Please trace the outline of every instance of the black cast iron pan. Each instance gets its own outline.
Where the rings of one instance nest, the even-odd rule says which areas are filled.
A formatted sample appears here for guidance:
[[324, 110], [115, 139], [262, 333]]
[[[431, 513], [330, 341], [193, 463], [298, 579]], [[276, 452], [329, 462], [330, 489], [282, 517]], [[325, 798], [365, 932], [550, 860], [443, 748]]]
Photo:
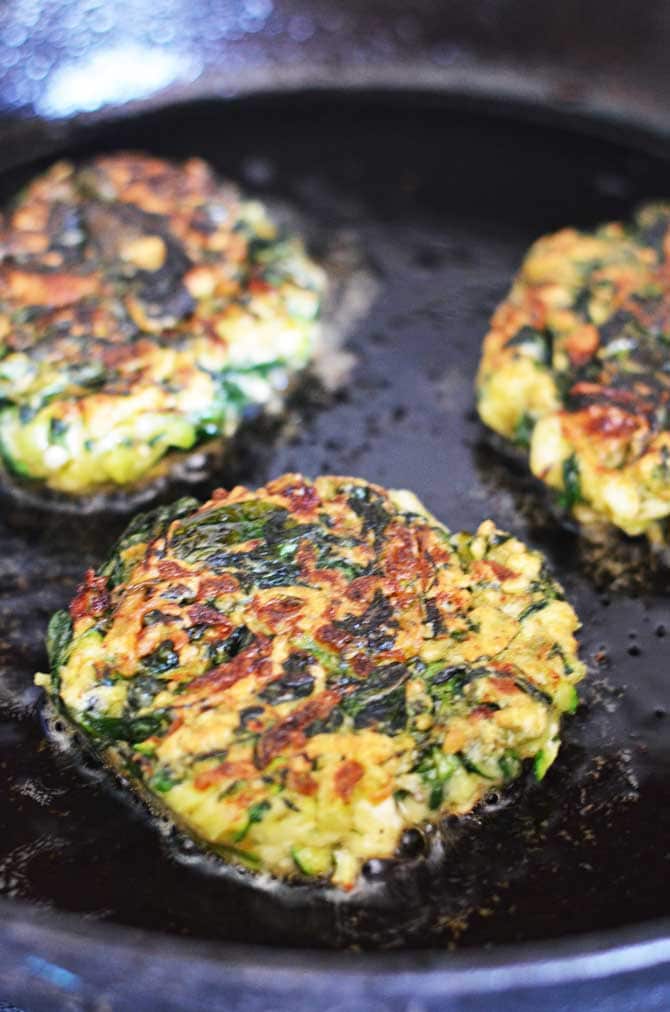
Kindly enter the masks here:
[[[670, 722], [668, 570], [644, 545], [619, 539], [593, 545], [559, 524], [543, 494], [515, 462], [490, 445], [472, 410], [472, 378], [485, 325], [530, 239], [552, 228], [624, 215], [641, 199], [670, 196], [667, 147], [658, 132], [650, 154], [649, 136], [603, 137], [598, 123], [527, 122], [520, 107], [492, 110], [486, 103], [462, 105], [435, 92], [302, 93], [174, 104], [121, 119], [102, 115], [57, 137], [51, 128], [36, 134], [42, 159], [119, 147], [143, 147], [164, 155], [200, 154], [260, 195], [295, 204], [318, 239], [336, 229], [351, 232], [379, 281], [377, 301], [350, 341], [358, 360], [349, 387], [332, 396], [310, 383], [293, 402], [289, 424], [246, 435], [215, 481], [258, 484], [283, 471], [355, 473], [394, 487], [411, 487], [447, 524], [468, 528], [487, 515], [545, 552], [584, 621], [583, 652], [591, 670], [578, 715], [567, 724], [560, 758], [541, 788], [528, 783], [469, 818], [445, 825], [443, 861], [430, 864], [419, 854], [382, 871], [372, 868], [366, 887], [341, 903], [310, 889], [263, 891], [239, 875], [215, 872], [123, 798], [97, 766], [46, 747], [31, 673], [45, 664], [41, 638], [48, 614], [66, 601], [85, 566], [99, 559], [123, 524], [119, 516], [60, 517], [4, 502], [0, 524], [1, 694], [0, 886], [4, 892], [0, 998], [53, 1009], [67, 996], [80, 1007], [105, 987], [123, 1009], [132, 973], [137, 1007], [200, 1007], [312, 1008], [322, 986], [332, 1007], [387, 1009], [442, 1007], [440, 994], [458, 1007], [485, 1007], [492, 987], [506, 992], [511, 1007], [524, 1008], [514, 988], [555, 987], [562, 978], [582, 980], [569, 1008], [624, 987], [666, 986], [668, 887]], [[38, 168], [27, 146], [8, 150], [1, 190], [4, 199]], [[413, 950], [392, 958], [365, 953], [352, 958], [305, 951], [351, 947]], [[125, 992], [104, 975], [113, 964], [125, 980]], [[216, 981], [229, 988], [226, 1000], [212, 997]], [[185, 983], [194, 981], [193, 1004], [184, 1006]]]

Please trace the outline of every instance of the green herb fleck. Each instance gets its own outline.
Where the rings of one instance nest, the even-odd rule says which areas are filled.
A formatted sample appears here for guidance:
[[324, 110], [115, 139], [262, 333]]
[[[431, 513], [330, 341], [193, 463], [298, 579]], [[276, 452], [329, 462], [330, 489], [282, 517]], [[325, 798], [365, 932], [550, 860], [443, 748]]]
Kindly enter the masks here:
[[564, 510], [568, 511], [572, 510], [575, 505], [582, 500], [580, 472], [578, 462], [574, 453], [564, 460], [562, 468], [563, 488], [559, 495], [559, 503]]
[[546, 598], [538, 601], [532, 602], [524, 608], [518, 617], [518, 621], [522, 621], [531, 615], [540, 611], [547, 607], [549, 602]]
[[161, 642], [155, 650], [142, 658], [142, 665], [144, 669], [155, 675], [163, 673], [178, 666], [179, 664], [179, 655], [175, 652], [173, 641], [168, 639]]
[[524, 412], [519, 418], [516, 424], [513, 437], [514, 444], [527, 449], [530, 445], [532, 434], [535, 424], [535, 419], [528, 412]]
[[179, 783], [180, 781], [174, 777], [173, 772], [167, 767], [161, 767], [154, 775], [149, 782], [150, 787], [154, 790], [160, 793], [166, 793]]
[[72, 640], [72, 621], [68, 612], [64, 610], [59, 610], [50, 619], [47, 631], [46, 643], [48, 655], [53, 674], [57, 674], [57, 669], [62, 665], [65, 659], [67, 650]]
[[263, 800], [250, 806], [247, 812], [247, 820], [245, 824], [233, 837], [234, 842], [237, 843], [244, 839], [253, 824], [258, 823], [262, 820], [265, 814], [271, 807], [269, 801]]
[[443, 800], [445, 785], [461, 764], [460, 759], [454, 755], [447, 755], [440, 749], [435, 747], [422, 759], [417, 768], [429, 790], [429, 809], [434, 810], [439, 808]]

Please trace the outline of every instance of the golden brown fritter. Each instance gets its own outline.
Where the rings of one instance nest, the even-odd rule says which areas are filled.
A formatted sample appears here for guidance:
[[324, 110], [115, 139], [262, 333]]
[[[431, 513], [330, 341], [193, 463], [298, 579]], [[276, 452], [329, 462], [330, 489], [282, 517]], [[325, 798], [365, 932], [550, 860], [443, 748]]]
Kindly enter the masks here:
[[436, 822], [446, 813], [466, 813], [489, 791], [517, 778], [528, 760], [540, 779], [558, 753], [560, 716], [577, 705], [575, 685], [585, 674], [573, 639], [578, 620], [538, 554], [486, 521], [474, 535], [449, 533], [409, 492], [393, 492], [351, 477], [321, 477], [312, 482], [290, 473], [259, 489], [218, 490], [203, 506], [190, 498], [135, 518], [99, 572], [89, 571], [68, 611], [53, 616], [49, 637], [51, 676], [37, 676], [64, 712], [116, 766], [198, 840], [230, 860], [282, 877], [315, 876], [349, 888], [366, 859], [392, 857], [405, 829]]
[[80, 495], [145, 482], [168, 466], [168, 460], [207, 441], [229, 437], [250, 412], [281, 401], [291, 379], [312, 357], [325, 281], [323, 273], [307, 256], [300, 241], [279, 231], [260, 203], [242, 199], [234, 186], [220, 181], [203, 161], [193, 158], [180, 165], [136, 153], [100, 157], [78, 167], [62, 161], [30, 184], [7, 215], [0, 239], [0, 452], [10, 473], [65, 494]]
[[532, 473], [560, 492], [561, 502], [583, 522], [606, 520], [631, 535], [645, 534], [653, 541], [667, 544], [670, 509], [670, 212], [670, 204], [642, 207], [630, 225], [607, 224], [590, 233], [566, 229], [537, 241], [530, 250], [507, 298], [496, 311], [485, 342], [477, 381], [479, 411], [485, 423], [507, 438], [529, 449]]

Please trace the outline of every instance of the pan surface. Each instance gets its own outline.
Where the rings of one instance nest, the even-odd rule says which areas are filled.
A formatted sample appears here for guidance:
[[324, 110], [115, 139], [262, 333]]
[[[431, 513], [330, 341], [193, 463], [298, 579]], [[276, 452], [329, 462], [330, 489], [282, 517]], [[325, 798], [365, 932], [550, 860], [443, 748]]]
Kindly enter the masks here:
[[[578, 714], [566, 722], [561, 755], [542, 785], [526, 784], [467, 818], [448, 820], [441, 837], [445, 855], [437, 863], [417, 854], [398, 866], [372, 867], [364, 887], [338, 902], [318, 889], [258, 889], [250, 879], [197, 860], [192, 850], [146, 817], [93, 762], [46, 745], [32, 673], [46, 664], [41, 638], [50, 613], [67, 602], [85, 567], [100, 560], [125, 522], [117, 515], [57, 516], [4, 501], [0, 526], [0, 764], [0, 885], [3, 895], [94, 919], [205, 939], [302, 946], [463, 947], [543, 940], [641, 923], [670, 914], [668, 876], [670, 816], [670, 626], [666, 569], [645, 545], [619, 539], [593, 545], [559, 524], [543, 491], [526, 475], [525, 467], [493, 447], [473, 414], [472, 380], [490, 312], [504, 295], [527, 244], [539, 234], [566, 224], [587, 225], [627, 214], [642, 199], [668, 196], [668, 159], [661, 145], [651, 155], [626, 143], [474, 111], [464, 113], [428, 96], [344, 97], [320, 95], [187, 104], [94, 128], [71, 154], [131, 146], [170, 156], [202, 155], [255, 193], [294, 204], [318, 239], [340, 229], [362, 250], [379, 286], [376, 301], [349, 341], [357, 360], [349, 385], [328, 395], [313, 381], [295, 398], [287, 423], [244, 436], [234, 456], [197, 494], [239, 481], [255, 486], [286, 470], [353, 474], [394, 487], [409, 487], [452, 529], [471, 529], [487, 515], [544, 552], [583, 621], [582, 650], [590, 670]], [[1, 179], [3, 201], [45, 163], [12, 170]]]

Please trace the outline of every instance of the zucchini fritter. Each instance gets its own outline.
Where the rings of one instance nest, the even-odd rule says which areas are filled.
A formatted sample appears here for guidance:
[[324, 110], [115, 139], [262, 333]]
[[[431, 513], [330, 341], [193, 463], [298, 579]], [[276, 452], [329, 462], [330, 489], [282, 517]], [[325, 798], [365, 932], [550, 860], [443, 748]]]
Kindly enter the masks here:
[[584, 668], [576, 653], [577, 618], [539, 556], [486, 520], [474, 535], [449, 533], [409, 492], [392, 491], [349, 477], [321, 477], [312, 482], [290, 473], [253, 492], [243, 487], [216, 491], [205, 505], [187, 498], [135, 518], [99, 572], [89, 571], [68, 611], [55, 614], [49, 628], [50, 675], [37, 675], [62, 710], [147, 798], [157, 798], [182, 828], [226, 858], [281, 877], [318, 876], [348, 889], [367, 859], [392, 857], [405, 829], [437, 822], [445, 813], [465, 813], [490, 791], [518, 777], [528, 759], [540, 780], [558, 753], [560, 714], [574, 710]]
[[667, 544], [670, 512], [670, 218], [670, 203], [643, 206], [629, 226], [611, 222], [590, 233], [566, 229], [537, 241], [530, 250], [507, 298], [497, 309], [484, 345], [477, 383], [480, 415], [484, 422], [505, 437], [529, 449], [531, 471], [559, 493], [559, 502], [582, 522], [607, 521], [630, 535], [646, 534], [652, 542]]
[[78, 168], [67, 162], [59, 163], [29, 185], [6, 216], [0, 242], [0, 453], [11, 474], [64, 494], [77, 495], [148, 481], [170, 465], [166, 455], [186, 451], [206, 441], [230, 436], [251, 411], [281, 401], [291, 377], [309, 361], [316, 339], [316, 323], [325, 287], [324, 272], [307, 257], [300, 240], [283, 234], [258, 202], [243, 200], [232, 185], [220, 182], [204, 162], [193, 158], [180, 165], [135, 153], [96, 158]]

